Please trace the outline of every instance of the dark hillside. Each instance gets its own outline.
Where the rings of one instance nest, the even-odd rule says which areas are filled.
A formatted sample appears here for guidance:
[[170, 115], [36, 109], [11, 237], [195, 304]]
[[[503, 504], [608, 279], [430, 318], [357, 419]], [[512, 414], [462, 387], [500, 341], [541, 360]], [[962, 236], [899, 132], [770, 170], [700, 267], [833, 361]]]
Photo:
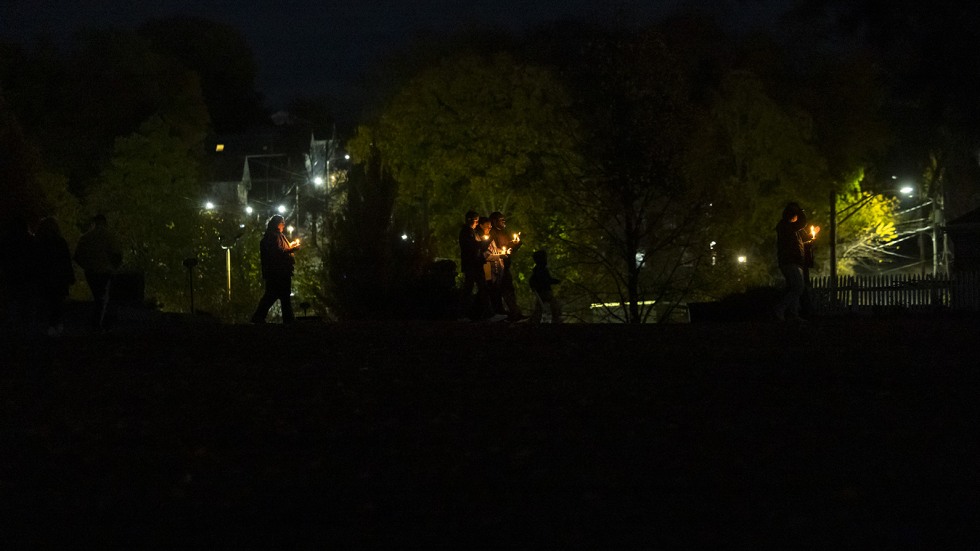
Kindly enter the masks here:
[[9, 529], [2, 539], [18, 547], [97, 545], [111, 547], [430, 547], [728, 547], [745, 545], [883, 547], [918, 545], [968, 548], [978, 543], [980, 387], [975, 355], [980, 319], [826, 319], [801, 328], [774, 324], [705, 324], [631, 327], [610, 325], [520, 326], [450, 323], [384, 324], [299, 324], [294, 327], [155, 324], [97, 336], [74, 335], [57, 340], [0, 340], [0, 504]]

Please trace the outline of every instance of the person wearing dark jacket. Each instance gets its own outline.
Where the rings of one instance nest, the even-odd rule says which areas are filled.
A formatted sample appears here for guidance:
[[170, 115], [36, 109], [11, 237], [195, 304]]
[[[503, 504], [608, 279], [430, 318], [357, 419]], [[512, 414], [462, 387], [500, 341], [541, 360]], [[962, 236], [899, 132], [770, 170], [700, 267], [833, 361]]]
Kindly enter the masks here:
[[503, 267], [498, 286], [499, 293], [494, 297], [493, 306], [497, 314], [505, 313], [503, 305], [506, 304], [507, 321], [516, 322], [526, 320], [527, 316], [523, 315], [522, 311], [517, 301], [511, 270], [512, 255], [516, 253], [523, 244], [519, 233], [509, 234], [506, 228], [506, 218], [499, 210], [490, 214], [491, 229], [489, 235], [495, 246], [502, 254]]
[[59, 336], [63, 334], [64, 303], [70, 287], [76, 280], [68, 244], [61, 234], [59, 226], [53, 217], [48, 217], [41, 220], [36, 231], [33, 250], [35, 260], [36, 282], [41, 313], [47, 323], [47, 335], [52, 336]]
[[[461, 290], [460, 309], [460, 314], [475, 320], [487, 318], [493, 314], [490, 308], [489, 293], [484, 275], [483, 266], [485, 262], [484, 252], [490, 241], [484, 241], [477, 234], [477, 228], [480, 218], [478, 213], [471, 210], [466, 213], [465, 222], [460, 229], [458, 238], [460, 253], [460, 268], [464, 278]], [[476, 298], [472, 295], [474, 287], [477, 291]]]
[[806, 231], [807, 218], [805, 212], [797, 203], [793, 202], [785, 207], [781, 218], [775, 228], [777, 236], [777, 263], [786, 283], [786, 290], [782, 298], [775, 307], [775, 315], [778, 320], [800, 320], [801, 299], [805, 291], [805, 282], [804, 273], [807, 268], [807, 246], [820, 228], [814, 227], [812, 235]]
[[26, 220], [21, 217], [16, 217], [5, 222], [0, 229], [0, 300], [0, 311], [3, 315], [2, 324], [3, 329], [19, 332], [26, 331], [32, 324], [34, 313], [34, 294], [35, 266], [30, 260], [34, 243], [34, 237]]
[[277, 299], [280, 303], [283, 324], [290, 324], [295, 320], [290, 297], [291, 293], [291, 282], [295, 265], [294, 253], [299, 247], [299, 243], [291, 243], [283, 233], [285, 222], [283, 216], [275, 215], [269, 219], [266, 231], [260, 243], [260, 258], [262, 274], [265, 281], [265, 290], [251, 319], [252, 323], [263, 324], [270, 309]]
[[530, 322], [535, 324], [541, 322], [544, 304], [548, 305], [550, 310], [552, 323], [556, 324], [561, 323], [561, 311], [560, 302], [555, 298], [551, 289], [552, 285], [558, 284], [562, 281], [552, 277], [548, 268], [547, 252], [543, 249], [533, 252], [532, 257], [535, 263], [529, 283], [536, 296], [536, 300], [531, 316]]
[[105, 215], [98, 214], [92, 218], [90, 229], [82, 235], [76, 246], [74, 260], [82, 269], [93, 298], [93, 325], [98, 329], [106, 329], [111, 325], [115, 315], [114, 301], [111, 296], [111, 288], [113, 277], [120, 268], [123, 258], [118, 239], [109, 229]]

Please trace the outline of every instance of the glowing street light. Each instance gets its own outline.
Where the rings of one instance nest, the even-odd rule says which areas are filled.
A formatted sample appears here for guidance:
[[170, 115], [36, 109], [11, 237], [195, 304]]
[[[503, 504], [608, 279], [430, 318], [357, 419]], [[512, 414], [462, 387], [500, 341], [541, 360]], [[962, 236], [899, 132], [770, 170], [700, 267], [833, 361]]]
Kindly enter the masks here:
[[254, 210], [251, 206], [246, 206], [245, 210], [246, 214], [250, 214], [249, 215], [253, 214]]
[[208, 210], [214, 210], [215, 206], [214, 202], [208, 201], [205, 204], [205, 209]]
[[242, 236], [244, 234], [240, 232], [229, 241], [225, 236], [219, 235], [218, 237], [220, 246], [225, 252], [226, 274], [226, 285], [227, 299], [230, 303], [232, 297], [231, 280], [231, 250]]
[[286, 212], [286, 207], [283, 205], [279, 205], [276, 210], [277, 210], [278, 213], [283, 214]]

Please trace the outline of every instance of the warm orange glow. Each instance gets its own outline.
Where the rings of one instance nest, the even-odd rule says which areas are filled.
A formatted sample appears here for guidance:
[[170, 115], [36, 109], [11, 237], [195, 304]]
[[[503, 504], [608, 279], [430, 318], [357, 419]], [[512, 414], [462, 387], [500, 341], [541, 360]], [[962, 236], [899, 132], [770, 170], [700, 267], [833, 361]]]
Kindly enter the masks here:
[[218, 152], [222, 152], [224, 149], [224, 144], [217, 144], [215, 148], [215, 151]]
[[299, 246], [300, 242], [300, 239], [298, 238], [293, 241], [289, 244], [293, 247], [295, 247]]

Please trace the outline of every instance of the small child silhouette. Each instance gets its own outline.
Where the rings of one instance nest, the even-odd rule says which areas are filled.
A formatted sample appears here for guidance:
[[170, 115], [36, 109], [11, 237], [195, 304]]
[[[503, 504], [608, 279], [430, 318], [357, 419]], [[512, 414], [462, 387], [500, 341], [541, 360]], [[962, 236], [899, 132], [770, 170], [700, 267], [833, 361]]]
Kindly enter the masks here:
[[535, 263], [530, 280], [530, 284], [536, 298], [531, 317], [531, 323], [541, 323], [544, 305], [548, 304], [551, 314], [552, 323], [561, 323], [561, 311], [560, 302], [554, 297], [551, 287], [555, 284], [559, 284], [561, 280], [552, 277], [548, 268], [547, 252], [543, 250], [537, 250], [531, 255]]

